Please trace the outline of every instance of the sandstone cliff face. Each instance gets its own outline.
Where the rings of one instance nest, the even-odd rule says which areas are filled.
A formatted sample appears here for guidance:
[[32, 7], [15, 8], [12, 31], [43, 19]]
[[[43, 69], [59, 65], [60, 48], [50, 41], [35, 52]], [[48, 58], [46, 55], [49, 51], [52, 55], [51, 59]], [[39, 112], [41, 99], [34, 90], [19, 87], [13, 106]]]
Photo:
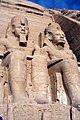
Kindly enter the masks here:
[[80, 11], [78, 10], [64, 10], [60, 12], [63, 14], [61, 15], [64, 15], [74, 19], [78, 21], [80, 21]]

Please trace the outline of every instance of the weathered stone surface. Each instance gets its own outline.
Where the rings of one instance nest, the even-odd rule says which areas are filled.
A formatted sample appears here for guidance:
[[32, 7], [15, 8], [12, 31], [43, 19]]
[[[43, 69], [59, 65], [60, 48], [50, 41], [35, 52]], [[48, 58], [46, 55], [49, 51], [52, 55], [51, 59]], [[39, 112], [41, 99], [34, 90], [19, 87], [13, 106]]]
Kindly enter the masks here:
[[0, 104], [0, 115], [3, 119], [4, 120], [8, 120], [8, 118], [7, 113], [8, 115], [7, 110], [7, 104]]
[[[11, 110], [11, 106], [12, 108], [12, 117], [13, 116], [12, 120], [71, 120], [70, 117], [70, 106], [62, 105], [55, 103], [57, 104], [53, 104], [47, 105], [49, 104], [41, 105], [37, 105], [27, 104], [29, 105], [23, 104], [12, 104], [9, 106]], [[11, 117], [11, 114], [9, 114], [8, 113], [8, 118], [9, 116], [10, 115]]]
[[71, 112], [71, 120], [80, 120], [80, 111], [79, 111], [76, 109], [72, 107]]
[[8, 115], [8, 119], [11, 120], [9, 119], [16, 120], [38, 120], [38, 116], [37, 109], [35, 106], [36, 105], [32, 105], [20, 104], [15, 104], [17, 105], [13, 104], [11, 105], [9, 105], [9, 107], [8, 112], [9, 110]]
[[31, 104], [20, 104], [14, 103], [16, 104], [9, 104], [8, 108], [7, 109], [7, 105], [4, 104], [0, 105], [0, 116], [5, 120], [80, 120], [80, 113], [76, 108], [72, 108], [72, 110], [70, 106], [63, 105], [57, 104], [59, 103], [49, 104], [41, 105], [33, 104], [35, 105]]
[[61, 11], [62, 15], [63, 15], [67, 16], [76, 20], [80, 21], [80, 11], [78, 10], [63, 10]]
[[[0, 3], [0, 30], [1, 28], [0, 35], [0, 57], [1, 61], [0, 68], [0, 103], [8, 103], [6, 105], [1, 104], [1, 109], [0, 113], [4, 120], [8, 119], [9, 120], [72, 120], [79, 119], [79, 113], [76, 108], [72, 108], [68, 105], [63, 105], [64, 103], [72, 105], [79, 108], [80, 98], [80, 90], [79, 75], [76, 58], [70, 49], [68, 43], [69, 43], [72, 50], [75, 54], [75, 51], [79, 52], [79, 47], [77, 48], [79, 40], [80, 32], [78, 32], [80, 25], [80, 23], [70, 18], [62, 16], [60, 11], [57, 12], [48, 10], [38, 5], [28, 2], [20, 0], [11, 0], [5, 1], [7, 0], [1, 0]], [[70, 97], [69, 102], [68, 102], [66, 94]], [[63, 29], [62, 31], [59, 25], [60, 24]], [[67, 37], [66, 39], [63, 31], [64, 31]], [[65, 23], [69, 23], [66, 26]], [[54, 103], [53, 101], [57, 102], [59, 103]], [[54, 104], [48, 104], [52, 102]], [[55, 22], [54, 20], [55, 17]]]

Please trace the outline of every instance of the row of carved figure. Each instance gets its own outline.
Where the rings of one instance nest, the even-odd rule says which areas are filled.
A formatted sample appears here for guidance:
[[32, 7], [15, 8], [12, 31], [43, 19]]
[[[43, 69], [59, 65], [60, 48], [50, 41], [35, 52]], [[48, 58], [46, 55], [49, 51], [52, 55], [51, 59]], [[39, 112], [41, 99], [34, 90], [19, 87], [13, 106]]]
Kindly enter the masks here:
[[34, 97], [33, 101], [36, 103], [41, 104], [48, 104], [49, 100], [48, 99], [48, 69], [51, 69], [53, 73], [54, 72], [60, 72], [62, 76], [63, 80], [64, 87], [66, 90], [68, 94], [68, 96], [70, 100], [70, 104], [75, 107], [79, 108], [80, 102], [80, 80], [76, 57], [75, 56], [69, 48], [64, 32], [63, 32], [58, 24], [54, 22], [50, 23], [49, 24], [45, 29], [43, 35], [44, 36], [42, 40], [41, 38], [38, 43], [40, 44], [34, 44], [30, 47], [28, 43], [29, 39], [29, 32], [28, 22], [27, 18], [26, 18], [19, 16], [15, 16], [11, 19], [11, 23], [8, 25], [7, 32], [5, 38], [0, 40], [0, 57], [2, 66], [7, 67], [8, 71], [8, 78], [10, 90], [13, 97], [12, 103], [13, 102], [29, 102], [30, 96], [28, 90], [26, 95], [26, 82], [28, 78], [27, 76], [27, 72], [29, 72], [27, 68], [27, 59], [29, 64], [29, 59], [31, 62], [31, 74], [30, 72], [31, 78], [32, 86]]

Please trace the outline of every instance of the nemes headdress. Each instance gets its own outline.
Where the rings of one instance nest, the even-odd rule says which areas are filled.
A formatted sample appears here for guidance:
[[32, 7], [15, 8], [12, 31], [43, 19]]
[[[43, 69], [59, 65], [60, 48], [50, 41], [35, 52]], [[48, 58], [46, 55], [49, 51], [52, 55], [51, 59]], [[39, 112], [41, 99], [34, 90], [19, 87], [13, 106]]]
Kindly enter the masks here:
[[26, 18], [23, 16], [17, 15], [19, 16], [14, 16], [11, 20], [11, 24], [14, 25], [12, 24], [19, 23], [20, 24], [25, 22], [28, 26], [28, 22], [27, 18]]
[[47, 28], [45, 30], [45, 34], [48, 32], [54, 33], [56, 30], [61, 30], [61, 28], [59, 24], [54, 22], [50, 23], [49, 23]]

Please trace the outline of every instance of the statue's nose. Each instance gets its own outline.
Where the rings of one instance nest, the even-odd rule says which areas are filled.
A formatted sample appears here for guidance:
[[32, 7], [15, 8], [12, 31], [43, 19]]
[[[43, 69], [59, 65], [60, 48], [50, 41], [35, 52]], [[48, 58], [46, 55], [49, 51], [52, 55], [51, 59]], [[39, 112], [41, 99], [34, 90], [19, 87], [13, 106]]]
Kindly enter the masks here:
[[60, 39], [64, 39], [63, 35], [62, 37], [61, 35]]
[[25, 27], [23, 26], [22, 25], [21, 31], [25, 31]]
[[25, 29], [22, 29], [20, 30], [25, 32]]

